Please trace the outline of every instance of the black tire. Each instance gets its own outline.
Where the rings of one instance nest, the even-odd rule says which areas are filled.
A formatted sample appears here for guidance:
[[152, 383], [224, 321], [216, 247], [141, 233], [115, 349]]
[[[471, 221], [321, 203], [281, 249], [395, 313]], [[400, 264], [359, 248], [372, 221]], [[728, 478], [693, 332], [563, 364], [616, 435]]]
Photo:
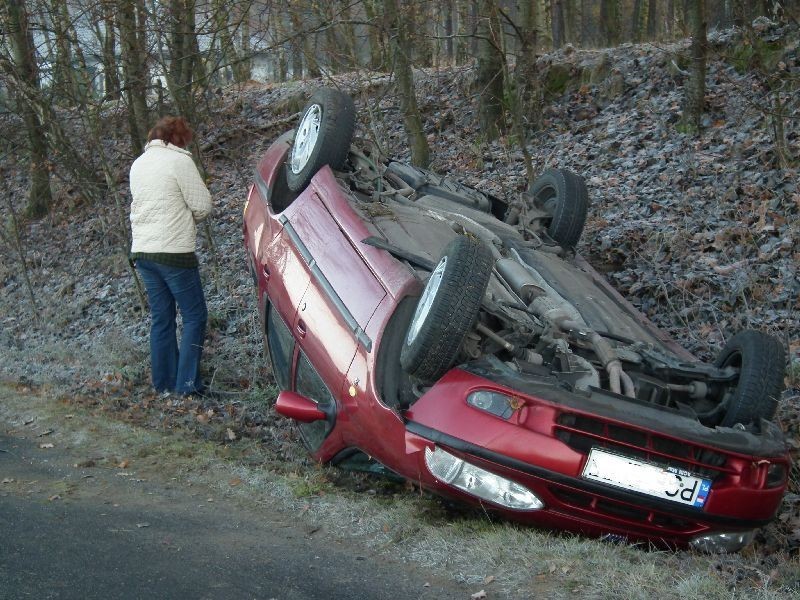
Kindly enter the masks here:
[[401, 365], [406, 373], [425, 384], [433, 383], [449, 370], [456, 358], [466, 335], [474, 326], [492, 270], [493, 263], [490, 251], [479, 240], [465, 236], [458, 236], [446, 248], [436, 268], [429, 278], [411, 321], [400, 355]]
[[[353, 101], [347, 94], [333, 88], [322, 88], [313, 95], [303, 111], [303, 116], [295, 133], [295, 140], [286, 162], [286, 175], [288, 188], [295, 192], [300, 192], [306, 187], [319, 169], [326, 165], [336, 170], [342, 168], [348, 155], [355, 127], [355, 107]], [[308, 145], [304, 145], [301, 136], [310, 141]], [[312, 139], [310, 132], [316, 129], [316, 137]]]
[[739, 369], [739, 378], [735, 389], [726, 396], [724, 416], [719, 424], [724, 427], [729, 427], [739, 423], [743, 424], [758, 423], [761, 418], [771, 420], [774, 416], [782, 390], [785, 365], [785, 353], [782, 345], [773, 337], [758, 331], [744, 330], [731, 338], [715, 361], [717, 367], [733, 366]]
[[532, 183], [529, 189], [536, 207], [546, 212], [550, 216], [545, 222], [548, 235], [559, 244], [564, 247], [573, 248], [577, 245], [585, 224], [588, 206], [588, 192], [583, 178], [567, 170], [561, 169], [549, 169]]

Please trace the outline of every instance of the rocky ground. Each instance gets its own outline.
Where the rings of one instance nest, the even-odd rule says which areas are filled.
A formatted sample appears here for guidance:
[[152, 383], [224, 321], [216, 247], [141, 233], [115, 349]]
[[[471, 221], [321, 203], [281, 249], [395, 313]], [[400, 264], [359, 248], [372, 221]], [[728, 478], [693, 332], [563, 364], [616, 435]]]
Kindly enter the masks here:
[[[542, 58], [540, 66], [561, 65], [571, 76], [545, 104], [542, 129], [530, 135], [529, 146], [538, 173], [549, 167], [567, 168], [586, 177], [592, 204], [580, 250], [636, 306], [700, 358], [711, 359], [732, 333], [746, 326], [770, 331], [786, 345], [788, 389], [778, 415], [797, 455], [800, 424], [800, 188], [797, 165], [800, 158], [800, 131], [796, 99], [788, 97], [791, 118], [786, 120], [786, 136], [795, 167], [779, 166], [763, 89], [756, 74], [738, 72], [726, 51], [729, 39], [719, 34], [707, 78], [708, 111], [701, 138], [679, 132], [685, 73], [679, 65], [685, 44], [624, 46], [615, 50], [565, 51]], [[241, 236], [241, 215], [254, 163], [277, 135], [291, 126], [306, 93], [329, 82], [311, 81], [281, 85], [255, 84], [221, 91], [209, 100], [212, 115], [196, 129], [215, 204], [215, 216], [202, 236], [200, 253], [211, 317], [205, 364], [213, 389], [223, 392], [223, 400], [196, 403], [157, 398], [147, 393], [147, 319], [126, 263], [124, 219], [109, 196], [107, 203], [89, 205], [69, 182], [56, 178], [56, 203], [48, 219], [22, 223], [25, 258], [35, 299], [30, 299], [14, 244], [6, 234], [0, 247], [0, 378], [17, 381], [60, 383], [72, 398], [122, 415], [135, 422], [192, 427], [211, 440], [251, 434], [274, 446], [277, 460], [293, 453], [286, 425], [265, 408], [271, 389], [262, 354], [253, 291], [245, 267]], [[470, 89], [472, 71], [467, 67], [417, 73], [417, 85], [435, 169], [497, 195], [517, 195], [527, 188], [522, 154], [511, 137], [482, 146], [475, 122], [475, 98]], [[386, 76], [346, 75], [335, 81], [353, 94], [359, 108], [360, 134], [376, 139], [393, 158], [409, 158], [394, 93]], [[761, 536], [759, 550], [765, 552], [800, 548], [800, 477], [796, 472], [780, 519]], [[22, 208], [28, 181], [22, 158], [12, 150], [0, 158], [0, 174], [17, 210]], [[126, 142], [122, 114], [109, 112], [107, 124], [123, 202], [128, 203]], [[787, 42], [782, 68], [799, 71], [796, 42]], [[18, 129], [8, 116], [3, 131]]]

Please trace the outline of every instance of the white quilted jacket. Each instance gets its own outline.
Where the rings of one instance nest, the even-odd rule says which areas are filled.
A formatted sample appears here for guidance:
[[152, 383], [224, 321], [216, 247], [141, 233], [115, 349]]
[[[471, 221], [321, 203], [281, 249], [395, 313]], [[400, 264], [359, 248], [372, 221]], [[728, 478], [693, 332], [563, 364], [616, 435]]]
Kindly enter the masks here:
[[130, 217], [132, 232], [132, 252], [157, 253], [186, 253], [195, 251], [196, 235], [196, 223], [206, 217], [211, 211], [211, 197], [194, 163], [190, 152], [159, 140], [153, 140], [146, 145], [145, 152], [134, 161], [130, 171], [130, 185], [132, 200]]

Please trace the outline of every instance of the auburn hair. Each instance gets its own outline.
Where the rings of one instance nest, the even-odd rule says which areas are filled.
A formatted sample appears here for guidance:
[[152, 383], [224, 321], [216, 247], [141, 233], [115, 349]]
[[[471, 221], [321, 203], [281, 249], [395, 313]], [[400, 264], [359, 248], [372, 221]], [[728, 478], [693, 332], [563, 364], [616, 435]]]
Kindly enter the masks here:
[[158, 139], [170, 144], [183, 148], [187, 146], [192, 139], [193, 135], [191, 128], [183, 117], [167, 116], [160, 119], [150, 131], [148, 135], [148, 142]]

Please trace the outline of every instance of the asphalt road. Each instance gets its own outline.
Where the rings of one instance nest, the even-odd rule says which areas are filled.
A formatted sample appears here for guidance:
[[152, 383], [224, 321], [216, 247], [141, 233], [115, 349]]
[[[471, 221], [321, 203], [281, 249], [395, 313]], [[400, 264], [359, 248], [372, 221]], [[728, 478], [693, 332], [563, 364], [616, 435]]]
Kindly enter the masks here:
[[252, 510], [207, 490], [164, 482], [122, 477], [113, 468], [76, 468], [79, 457], [70, 455], [70, 450], [40, 448], [42, 440], [18, 437], [0, 425], [0, 599], [46, 598], [105, 599], [181, 599], [265, 599], [290, 600], [313, 599], [466, 599], [475, 592], [445, 579], [439, 579], [417, 567], [380, 557], [347, 541], [339, 541], [291, 516], [264, 509]]

